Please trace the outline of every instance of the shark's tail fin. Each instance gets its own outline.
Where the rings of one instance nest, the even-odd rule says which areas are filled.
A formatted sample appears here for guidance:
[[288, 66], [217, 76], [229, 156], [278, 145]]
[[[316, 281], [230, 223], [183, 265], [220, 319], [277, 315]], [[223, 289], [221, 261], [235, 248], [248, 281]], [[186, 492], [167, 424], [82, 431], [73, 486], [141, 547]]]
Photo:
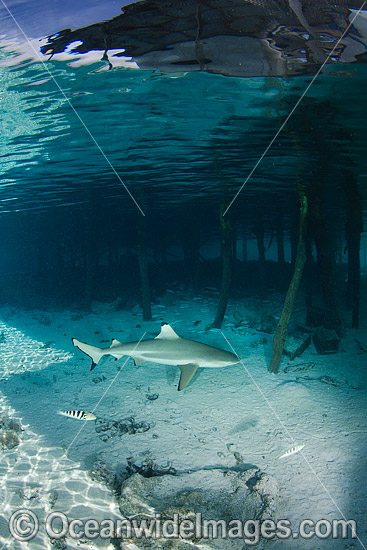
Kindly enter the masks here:
[[97, 347], [84, 343], [81, 342], [74, 338], [72, 338], [73, 345], [89, 356], [92, 360], [91, 370], [93, 370], [100, 360], [105, 353], [105, 350], [101, 348]]

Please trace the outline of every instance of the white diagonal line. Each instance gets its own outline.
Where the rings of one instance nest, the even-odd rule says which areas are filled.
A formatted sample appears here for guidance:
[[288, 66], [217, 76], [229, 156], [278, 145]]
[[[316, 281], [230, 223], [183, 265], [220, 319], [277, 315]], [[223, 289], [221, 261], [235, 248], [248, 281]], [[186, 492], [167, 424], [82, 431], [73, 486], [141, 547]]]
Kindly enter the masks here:
[[[263, 391], [249, 371], [241, 359], [240, 362], [253, 383], [271, 410], [273, 414], [276, 418], [294, 445], [296, 442], [286, 426], [266, 396]], [[313, 467], [310, 463], [302, 450], [301, 449], [300, 453], [311, 471], [314, 475], [321, 486], [337, 510], [341, 515], [344, 520], [347, 521], [347, 519], [327, 488], [319, 477], [317, 473]], [[227, 338], [222, 330], [221, 332], [227, 343], [235, 354], [238, 355], [232, 345]], [[364, 550], [367, 550], [366, 547], [354, 531], [355, 536]]]
[[260, 164], [278, 137], [309, 90], [321, 72], [325, 65], [329, 60], [352, 25], [353, 25], [354, 21], [366, 4], [366, 0], [365, 0], [348, 25], [341, 36], [336, 43], [333, 48], [304, 91], [290, 112], [281, 126], [275, 134], [256, 163], [240, 188], [222, 215], [225, 216], [240, 193]]
[[[128, 360], [131, 356], [130, 354], [125, 361], [122, 367], [118, 371], [107, 388], [98, 401], [91, 412], [94, 413], [101, 402], [116, 380]], [[79, 436], [82, 430], [84, 429], [86, 421], [84, 421], [83, 424], [65, 451], [65, 455], [66, 455], [75, 441]], [[133, 350], [132, 353], [135, 351], [141, 341], [145, 337], [146, 332], [145, 331], [139, 340]], [[5, 546], [11, 541], [12, 537], [7, 538], [4, 543], [1, 547], [0, 550], [4, 550]]]
[[[123, 369], [127, 362], [134, 352], [144, 337], [146, 333], [145, 331], [144, 333], [139, 340], [135, 346], [132, 352], [126, 359], [124, 363], [120, 369], [112, 380], [109, 385], [100, 398], [97, 403], [94, 407], [91, 412], [94, 413], [116, 380], [120, 373]], [[81, 432], [84, 428], [87, 421], [85, 419], [82, 425], [77, 433], [74, 437], [70, 444], [68, 446], [65, 452], [66, 455], [75, 441], [79, 436]]]
[[5, 0], [0, 0], [5, 9], [8, 13], [13, 21], [24, 37], [29, 45], [60, 92], [69, 105], [72, 110], [99, 151], [118, 180], [122, 185], [142, 215], [145, 216], [144, 212], [135, 199], [105, 153], [92, 133], [67, 96], [50, 70], [48, 66], [41, 57], [39, 51], [37, 51], [17, 20], [4, 1]]

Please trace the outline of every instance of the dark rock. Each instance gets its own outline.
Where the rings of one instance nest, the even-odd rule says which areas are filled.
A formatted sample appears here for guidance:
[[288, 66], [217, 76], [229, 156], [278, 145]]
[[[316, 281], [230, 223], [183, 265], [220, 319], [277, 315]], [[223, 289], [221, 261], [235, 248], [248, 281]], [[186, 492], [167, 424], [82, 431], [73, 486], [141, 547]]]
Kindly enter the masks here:
[[95, 424], [95, 428], [97, 433], [102, 433], [109, 432], [109, 438], [117, 435], [131, 434], [142, 433], [148, 431], [153, 425], [143, 421], [136, 422], [134, 417], [129, 417], [118, 421], [108, 421], [101, 419], [97, 419]]
[[313, 362], [309, 362], [307, 363], [303, 363], [294, 365], [290, 365], [285, 368], [284, 369], [284, 373], [292, 372], [300, 372], [309, 370], [315, 367], [315, 363]]
[[276, 330], [278, 322], [278, 321], [274, 316], [270, 315], [267, 315], [262, 318], [260, 330], [268, 334], [274, 334]]
[[237, 328], [244, 324], [244, 318], [241, 313], [237, 310], [236, 309], [233, 313], [233, 317], [235, 322], [235, 328]]
[[105, 421], [101, 419], [97, 419], [95, 425], [95, 429], [97, 433], [99, 433], [107, 431], [112, 429], [114, 425], [114, 423], [113, 422]]
[[313, 338], [313, 342], [318, 353], [323, 354], [337, 353], [340, 339], [336, 332], [328, 329], [320, 328], [314, 333]]
[[238, 464], [242, 464], [244, 463], [244, 459], [241, 454], [237, 451], [234, 451], [233, 454], [236, 460], [237, 465]]
[[101, 459], [97, 459], [92, 466], [89, 472], [90, 478], [101, 483], [114, 490], [117, 489], [118, 477], [112, 469]]
[[3, 431], [9, 431], [9, 430], [17, 432], [21, 432], [22, 428], [20, 424], [15, 420], [11, 418], [6, 415], [2, 415], [0, 418], [0, 430]]
[[158, 399], [159, 395], [160, 394], [155, 393], [153, 394], [146, 394], [146, 398], [151, 401], [153, 401], [157, 399]]
[[132, 462], [132, 457], [127, 458], [127, 464], [126, 471], [131, 475], [138, 473], [144, 477], [150, 477], [166, 475], [176, 475], [176, 469], [171, 466], [165, 467], [159, 465], [155, 463], [151, 460], [147, 460], [143, 462], [141, 466], [138, 466]]
[[0, 449], [10, 449], [14, 448], [18, 446], [21, 440], [19, 435], [23, 430], [21, 426], [18, 422], [11, 418], [6, 415], [2, 415], [0, 418]]
[[102, 376], [98, 377], [92, 379], [92, 382], [96, 384], [102, 382], [106, 380], [106, 378], [103, 374]]
[[0, 434], [0, 447], [4, 449], [11, 449], [19, 445], [20, 441], [20, 437], [19, 436], [15, 431], [11, 430]]
[[50, 538], [50, 542], [53, 547], [57, 550], [67, 550], [68, 547], [66, 543], [66, 537], [61, 537], [63, 538]]
[[[250, 519], [262, 521], [266, 519], [273, 519], [275, 515], [278, 489], [276, 480], [257, 468], [240, 471], [208, 469], [174, 475], [168, 475], [146, 478], [137, 473], [128, 478], [121, 486], [120, 511], [124, 517], [140, 519], [151, 517], [155, 514], [161, 514], [162, 520], [173, 520], [177, 514], [180, 520], [189, 519], [194, 523], [200, 520], [203, 527], [203, 521], [218, 521], [223, 520], [228, 522], [235, 518], [242, 522]], [[149, 547], [145, 546], [146, 539], [136, 540], [138, 548], [181, 550], [188, 548], [199, 550], [202, 545], [194, 537], [187, 546], [181, 546], [182, 540], [175, 540], [160, 535], [158, 538], [149, 540]], [[210, 550], [241, 550], [246, 547], [243, 539], [231, 539], [208, 537], [205, 541], [205, 549]], [[267, 547], [267, 541], [261, 540], [259, 548]], [[199, 520], [196, 514], [201, 514]], [[200, 524], [195, 526], [200, 529]]]

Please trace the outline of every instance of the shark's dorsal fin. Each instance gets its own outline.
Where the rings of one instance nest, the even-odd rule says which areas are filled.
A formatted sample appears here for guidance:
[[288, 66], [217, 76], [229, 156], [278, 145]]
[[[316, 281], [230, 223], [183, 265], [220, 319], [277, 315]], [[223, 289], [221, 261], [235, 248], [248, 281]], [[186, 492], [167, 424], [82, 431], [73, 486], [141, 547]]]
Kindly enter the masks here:
[[155, 337], [155, 339], [176, 339], [180, 338], [175, 332], [169, 324], [165, 323], [162, 324], [162, 325], [160, 334]]
[[117, 341], [119, 340], [113, 339], [112, 338], [112, 342], [110, 348], [117, 347], [115, 346], [121, 345], [121, 342]]
[[185, 365], [179, 365], [179, 367], [181, 371], [181, 375], [178, 388], [178, 391], [180, 391], [186, 387], [188, 383], [189, 383], [196, 372], [198, 368], [198, 365], [194, 364], [187, 364]]

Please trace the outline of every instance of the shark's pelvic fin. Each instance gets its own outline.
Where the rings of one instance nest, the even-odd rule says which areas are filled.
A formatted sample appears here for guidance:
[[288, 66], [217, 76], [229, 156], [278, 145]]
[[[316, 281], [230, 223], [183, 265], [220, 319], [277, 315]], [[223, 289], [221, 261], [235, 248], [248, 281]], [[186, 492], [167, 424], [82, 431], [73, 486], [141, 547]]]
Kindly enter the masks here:
[[132, 357], [135, 366], [138, 366], [143, 363], [147, 361], [143, 359], [138, 359], [134, 357]]
[[100, 360], [105, 353], [105, 350], [101, 348], [97, 347], [84, 343], [81, 342], [74, 338], [72, 338], [73, 345], [89, 356], [92, 360], [91, 370], [93, 370]]
[[198, 365], [194, 364], [188, 364], [186, 365], [180, 365], [179, 367], [181, 371], [181, 375], [178, 388], [178, 391], [180, 391], [186, 387], [196, 372], [198, 368]]
[[171, 339], [180, 338], [175, 332], [170, 325], [166, 323], [162, 323], [161, 331], [160, 334], [155, 337], [155, 339]]

